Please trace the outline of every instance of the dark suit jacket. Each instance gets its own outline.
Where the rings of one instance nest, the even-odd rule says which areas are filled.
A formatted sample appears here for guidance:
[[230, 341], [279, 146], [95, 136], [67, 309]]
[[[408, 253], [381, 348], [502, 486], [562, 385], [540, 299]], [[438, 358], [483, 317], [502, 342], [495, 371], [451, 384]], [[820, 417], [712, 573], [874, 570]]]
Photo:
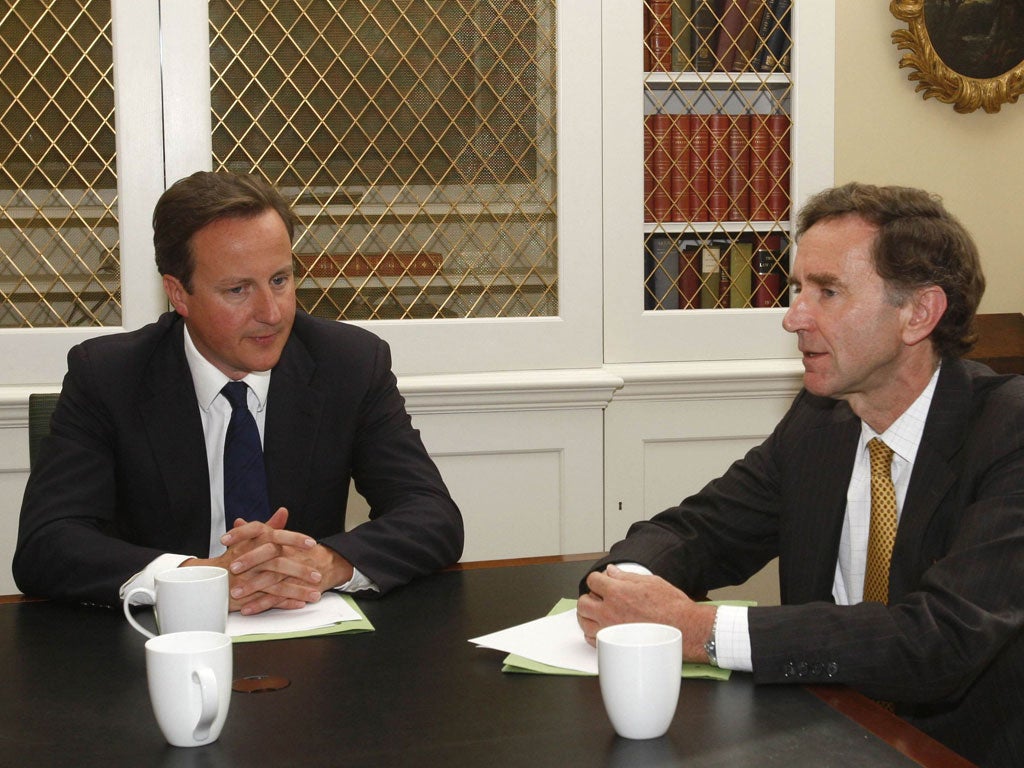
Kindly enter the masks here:
[[831, 594], [850, 476], [861, 423], [845, 403], [801, 392], [771, 436], [697, 494], [648, 521], [636, 523], [595, 570], [610, 562], [637, 561], [692, 595], [743, 581], [778, 555], [782, 606], [749, 609], [754, 678], [757, 682], [848, 683], [871, 696], [897, 702], [897, 713], [955, 750], [984, 765], [1024, 766], [1024, 377], [998, 376], [977, 363], [948, 359], [943, 363], [902, 512], [891, 563], [890, 602], [835, 606]]
[[[207, 556], [210, 531], [209, 475], [200, 413], [184, 351], [183, 320], [173, 311], [138, 331], [91, 339], [71, 349], [60, 399], [24, 494], [13, 572], [19, 588], [27, 594], [105, 603], [117, 603], [119, 586], [162, 552]], [[389, 347], [371, 333], [349, 325], [312, 318], [300, 312], [270, 383], [264, 440], [271, 508], [288, 507], [288, 528], [311, 535], [349, 560], [384, 591], [459, 559], [463, 544], [462, 518], [410, 420], [392, 374]], [[350, 478], [371, 506], [371, 520], [349, 533], [343, 533]]]

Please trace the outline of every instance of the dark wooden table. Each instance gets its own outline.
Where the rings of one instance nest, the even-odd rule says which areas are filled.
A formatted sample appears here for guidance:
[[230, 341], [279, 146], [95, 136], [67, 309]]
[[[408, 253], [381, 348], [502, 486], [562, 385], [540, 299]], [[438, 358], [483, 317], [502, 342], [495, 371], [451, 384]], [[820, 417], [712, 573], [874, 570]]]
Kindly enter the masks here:
[[150, 710], [145, 675], [144, 638], [129, 627], [120, 611], [49, 602], [11, 601], [0, 607], [0, 650], [7, 684], [0, 699], [0, 764], [7, 766], [259, 766], [530, 766], [798, 766], [955, 766], [967, 763], [869, 700], [843, 688], [808, 689], [798, 686], [754, 686], [747, 675], [735, 673], [729, 682], [683, 680], [679, 708], [668, 735], [659, 739], [633, 742], [616, 737], [604, 713], [597, 678], [502, 674], [500, 653], [474, 647], [467, 639], [543, 616], [560, 597], [572, 597], [590, 559], [557, 562], [468, 565], [419, 580], [379, 600], [360, 602], [375, 632], [235, 645], [235, 676], [283, 675], [291, 684], [274, 692], [233, 694], [227, 723], [218, 742], [191, 750], [165, 744]]

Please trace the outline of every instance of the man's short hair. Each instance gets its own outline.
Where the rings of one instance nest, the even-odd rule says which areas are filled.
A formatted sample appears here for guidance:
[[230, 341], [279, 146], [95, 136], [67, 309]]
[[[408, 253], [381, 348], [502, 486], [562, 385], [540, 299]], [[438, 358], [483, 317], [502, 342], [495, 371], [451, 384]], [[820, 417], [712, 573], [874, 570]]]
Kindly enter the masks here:
[[812, 197], [800, 211], [797, 222], [797, 240], [817, 222], [847, 215], [856, 216], [879, 228], [870, 252], [875, 269], [885, 283], [889, 301], [900, 307], [915, 289], [933, 285], [940, 287], [946, 295], [947, 308], [930, 336], [935, 349], [942, 357], [961, 357], [975, 344], [974, 317], [985, 288], [985, 281], [976, 244], [959, 220], [946, 210], [939, 197], [919, 189], [896, 186], [876, 186], [854, 182], [820, 192]]
[[210, 223], [225, 218], [254, 218], [269, 210], [274, 210], [280, 215], [287, 228], [289, 240], [293, 240], [297, 218], [279, 192], [259, 176], [225, 171], [214, 172], [200, 171], [177, 181], [164, 191], [156, 204], [153, 215], [153, 237], [157, 267], [160, 274], [176, 277], [187, 291], [191, 292], [191, 280], [194, 268], [191, 240], [194, 234]]

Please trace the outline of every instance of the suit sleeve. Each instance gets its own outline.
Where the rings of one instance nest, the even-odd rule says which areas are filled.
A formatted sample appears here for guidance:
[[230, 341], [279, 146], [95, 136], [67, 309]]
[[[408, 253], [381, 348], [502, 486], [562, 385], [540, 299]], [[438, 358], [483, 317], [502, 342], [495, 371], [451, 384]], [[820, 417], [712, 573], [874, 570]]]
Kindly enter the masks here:
[[[590, 570], [601, 570], [610, 563], [631, 561], [640, 563], [695, 598], [701, 598], [708, 590], [744, 582], [778, 554], [780, 483], [776, 446], [791, 421], [792, 408], [767, 439], [729, 467], [725, 474], [707, 484], [702, 490], [650, 519], [633, 523], [624, 539], [613, 545], [607, 556], [596, 563]], [[586, 591], [585, 580], [580, 585], [581, 591]]]
[[108, 407], [98, 392], [87, 348], [78, 347], [69, 352], [69, 370], [64, 379], [61, 396], [53, 415], [50, 434], [42, 441], [40, 453], [28, 481], [22, 503], [17, 545], [12, 567], [17, 586], [27, 595], [105, 604], [117, 603], [119, 586], [161, 553], [158, 549], [131, 544], [123, 538], [118, 526], [114, 425]]
[[357, 489], [370, 505], [370, 520], [347, 533], [325, 537], [322, 542], [337, 551], [380, 587], [380, 595], [417, 577], [458, 561], [462, 553], [464, 536], [462, 516], [411, 421], [391, 368], [390, 352], [385, 342], [377, 340], [371, 379], [359, 411], [352, 453], [352, 475]]

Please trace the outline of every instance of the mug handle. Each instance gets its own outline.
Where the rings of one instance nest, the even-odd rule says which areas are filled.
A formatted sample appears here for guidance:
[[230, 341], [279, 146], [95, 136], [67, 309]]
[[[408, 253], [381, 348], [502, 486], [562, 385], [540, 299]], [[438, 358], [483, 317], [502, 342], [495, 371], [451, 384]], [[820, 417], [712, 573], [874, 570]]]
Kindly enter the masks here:
[[217, 681], [213, 670], [208, 667], [203, 667], [193, 671], [192, 676], [193, 681], [199, 685], [201, 700], [201, 712], [193, 735], [194, 741], [201, 742], [209, 738], [211, 728], [218, 713], [219, 707]]
[[138, 587], [129, 591], [125, 596], [123, 603], [123, 610], [126, 617], [129, 622], [137, 631], [150, 638], [156, 637], [156, 635], [141, 625], [135, 618], [130, 610], [131, 598], [136, 594], [144, 594], [148, 595], [154, 604], [156, 600], [156, 596], [154, 591], [144, 587]]

